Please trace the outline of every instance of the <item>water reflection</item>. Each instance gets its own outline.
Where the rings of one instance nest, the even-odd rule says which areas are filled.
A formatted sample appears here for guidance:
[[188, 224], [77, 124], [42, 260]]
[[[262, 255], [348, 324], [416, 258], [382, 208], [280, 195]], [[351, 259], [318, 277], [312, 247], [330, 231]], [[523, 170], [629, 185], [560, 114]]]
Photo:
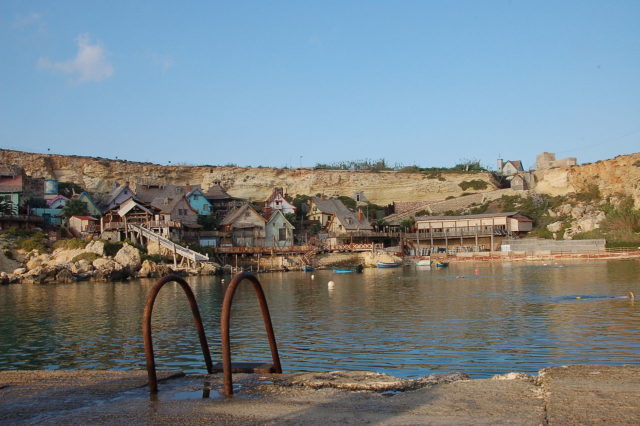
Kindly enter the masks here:
[[[287, 372], [344, 369], [361, 369], [384, 372], [404, 377], [418, 377], [432, 372], [463, 371], [477, 377], [510, 371], [534, 372], [545, 366], [575, 363], [637, 363], [640, 348], [638, 302], [616, 298], [630, 290], [639, 295], [640, 262], [612, 261], [592, 263], [536, 264], [453, 264], [446, 270], [419, 270], [409, 267], [390, 270], [367, 270], [361, 274], [337, 275], [329, 271], [315, 271], [313, 280], [305, 273], [277, 273], [261, 275], [273, 321], [283, 366]], [[135, 369], [143, 367], [144, 357], [141, 335], [141, 317], [147, 290], [153, 283], [152, 279], [125, 283], [87, 283], [52, 285], [14, 285], [0, 287], [0, 369], [112, 368]], [[153, 320], [154, 344], [158, 368], [178, 368], [190, 372], [204, 372], [204, 363], [186, 298], [176, 284], [166, 284], [158, 297]], [[258, 304], [250, 285], [238, 288], [232, 311], [232, 352], [234, 361], [269, 361], [270, 355]], [[219, 319], [225, 285], [218, 278], [197, 277], [188, 279], [196, 295], [214, 360], [220, 358]]]

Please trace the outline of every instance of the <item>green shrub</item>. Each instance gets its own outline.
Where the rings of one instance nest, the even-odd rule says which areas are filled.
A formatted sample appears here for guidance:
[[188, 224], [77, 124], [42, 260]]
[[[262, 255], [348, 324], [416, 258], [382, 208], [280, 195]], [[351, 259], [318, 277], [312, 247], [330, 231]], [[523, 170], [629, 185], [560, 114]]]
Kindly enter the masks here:
[[125, 242], [119, 241], [100, 240], [104, 242], [104, 252], [106, 256], [115, 256], [119, 250], [123, 247], [124, 243]]
[[609, 248], [636, 248], [640, 247], [640, 242], [636, 241], [607, 241], [606, 243], [606, 247]]
[[581, 188], [579, 192], [575, 196], [576, 200], [583, 202], [587, 202], [600, 201], [602, 198], [598, 184], [592, 183], [588, 183]]
[[578, 233], [573, 235], [571, 239], [577, 240], [598, 239], [606, 238], [601, 229], [592, 229], [594, 230]]
[[37, 233], [34, 236], [24, 239], [19, 240], [17, 243], [18, 248], [28, 252], [34, 250], [41, 252], [46, 252], [46, 246], [43, 238], [38, 236]]
[[5, 233], [9, 236], [19, 238], [27, 238], [35, 235], [36, 234], [40, 234], [44, 236], [45, 235], [36, 230], [30, 229], [21, 229], [14, 227], [9, 228]]
[[81, 239], [75, 238], [70, 239], [65, 239], [56, 241], [53, 245], [53, 248], [59, 248], [67, 250], [76, 249], [82, 249], [86, 247], [87, 241]]
[[143, 262], [146, 260], [148, 260], [155, 263], [161, 263], [165, 262], [166, 258], [158, 254], [148, 255], [150, 254], [142, 254], [141, 257], [141, 261]]
[[463, 191], [465, 191], [470, 188], [476, 190], [482, 190], [487, 188], [488, 187], [488, 183], [482, 180], [473, 180], [469, 181], [464, 181], [460, 183], [459, 184], [459, 185]]
[[92, 262], [100, 257], [98, 254], [91, 252], [85, 252], [75, 256], [72, 260], [73, 263], [77, 262], [81, 260], [86, 260], [90, 262]]
[[633, 163], [632, 164], [633, 166], [640, 167], [640, 160], [638, 160]]

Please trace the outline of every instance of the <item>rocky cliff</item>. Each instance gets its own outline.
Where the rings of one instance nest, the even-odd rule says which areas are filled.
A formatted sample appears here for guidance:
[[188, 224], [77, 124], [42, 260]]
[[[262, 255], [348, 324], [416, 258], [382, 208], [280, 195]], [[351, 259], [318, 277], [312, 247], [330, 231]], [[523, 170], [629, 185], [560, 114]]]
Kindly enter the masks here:
[[218, 179], [231, 195], [252, 200], [265, 200], [270, 194], [274, 187], [284, 187], [289, 194], [301, 194], [312, 195], [323, 193], [329, 196], [345, 195], [352, 196], [355, 191], [364, 191], [367, 198], [373, 203], [384, 205], [395, 201], [434, 200], [461, 195], [464, 191], [459, 184], [465, 181], [480, 180], [487, 183], [485, 190], [467, 189], [467, 193], [495, 190], [496, 186], [491, 173], [445, 173], [440, 175], [415, 173], [346, 171], [301, 169], [250, 168], [210, 166], [170, 166], [88, 157], [39, 154], [5, 150], [0, 150], [0, 163], [19, 164], [32, 176], [77, 183], [91, 192], [110, 192], [115, 183], [129, 182], [133, 184], [137, 182], [185, 184], [200, 184], [205, 190]]
[[[482, 180], [488, 184], [484, 190], [469, 189], [465, 192], [480, 192], [496, 190], [496, 185], [490, 173], [467, 174], [463, 173], [423, 174], [418, 173], [345, 171], [301, 169], [249, 168], [210, 166], [170, 166], [88, 157], [38, 154], [7, 150], [0, 150], [0, 163], [19, 164], [32, 176], [56, 179], [60, 181], [77, 183], [91, 192], [107, 193], [118, 183], [129, 182], [133, 184], [139, 182], [185, 184], [200, 184], [205, 190], [219, 179], [231, 195], [252, 200], [265, 200], [275, 186], [286, 188], [289, 194], [312, 194], [323, 193], [329, 196], [345, 195], [352, 196], [355, 191], [362, 190], [371, 202], [382, 205], [398, 201], [435, 200], [460, 196], [464, 191], [459, 184], [465, 181]], [[625, 194], [634, 198], [636, 205], [640, 207], [640, 152], [586, 165], [535, 171], [535, 192], [560, 195], [585, 190], [589, 184], [598, 185], [602, 195]]]
[[545, 193], [552, 195], [564, 195], [574, 192], [583, 192], [593, 185], [597, 185], [600, 192], [603, 196], [622, 194], [633, 197], [636, 205], [640, 207], [640, 152], [635, 154], [619, 156], [612, 159], [604, 160], [585, 165], [536, 171], [534, 174], [536, 183], [534, 188], [536, 192]]

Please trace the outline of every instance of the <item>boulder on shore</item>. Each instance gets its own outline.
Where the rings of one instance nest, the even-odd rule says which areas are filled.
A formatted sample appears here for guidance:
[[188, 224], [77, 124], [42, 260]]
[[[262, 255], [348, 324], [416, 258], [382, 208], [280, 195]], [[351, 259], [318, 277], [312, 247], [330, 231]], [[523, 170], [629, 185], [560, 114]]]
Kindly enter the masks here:
[[114, 258], [115, 261], [127, 269], [130, 273], [134, 273], [140, 268], [141, 264], [141, 256], [140, 252], [137, 248], [125, 243], [121, 249], [119, 250]]

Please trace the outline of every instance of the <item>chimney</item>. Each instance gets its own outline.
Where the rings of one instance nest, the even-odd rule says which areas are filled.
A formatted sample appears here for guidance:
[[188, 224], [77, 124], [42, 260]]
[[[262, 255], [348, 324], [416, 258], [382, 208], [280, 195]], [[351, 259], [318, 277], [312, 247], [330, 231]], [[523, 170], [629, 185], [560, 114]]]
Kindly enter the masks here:
[[358, 209], [358, 221], [361, 222], [363, 221], [364, 217], [364, 216], [361, 209]]
[[185, 189], [186, 193], [187, 193], [191, 192], [191, 187], [189, 183], [187, 183], [185, 187]]
[[504, 163], [503, 165], [503, 161], [502, 159], [498, 159], [497, 161], [498, 171], [501, 172], [502, 172], [503, 167]]

